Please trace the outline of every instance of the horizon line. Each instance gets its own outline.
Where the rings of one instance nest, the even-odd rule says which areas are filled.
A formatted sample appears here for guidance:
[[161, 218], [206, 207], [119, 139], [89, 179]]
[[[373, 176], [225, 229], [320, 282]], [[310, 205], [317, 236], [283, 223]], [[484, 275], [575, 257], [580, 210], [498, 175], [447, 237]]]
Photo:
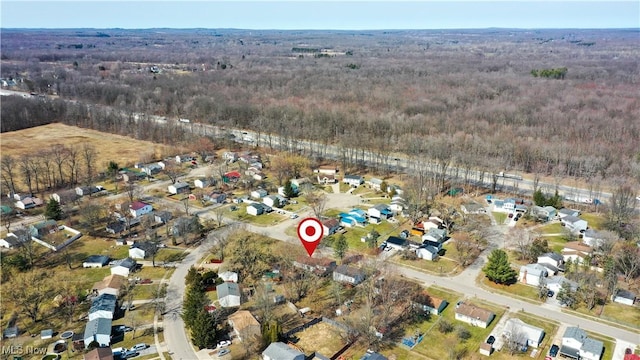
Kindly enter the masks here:
[[640, 26], [638, 27], [566, 27], [533, 27], [529, 28], [507, 27], [488, 27], [466, 28], [453, 27], [451, 28], [374, 28], [352, 29], [328, 28], [324, 29], [310, 28], [298, 28], [294, 29], [282, 28], [219, 28], [197, 27], [158, 27], [136, 28], [114, 27], [101, 28], [87, 27], [0, 27], [0, 31], [5, 30], [212, 30], [255, 31], [422, 31], [445, 30], [633, 30], [640, 31]]

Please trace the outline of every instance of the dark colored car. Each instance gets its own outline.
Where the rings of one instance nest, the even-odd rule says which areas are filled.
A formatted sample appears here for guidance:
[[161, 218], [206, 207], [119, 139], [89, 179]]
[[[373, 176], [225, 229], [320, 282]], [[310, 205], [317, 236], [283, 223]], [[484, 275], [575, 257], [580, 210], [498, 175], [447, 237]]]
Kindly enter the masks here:
[[509, 213], [508, 216], [508, 218], [513, 218], [514, 214], [513, 213]]
[[493, 344], [495, 341], [495, 337], [492, 335], [488, 337], [486, 341], [486, 343], [491, 344]]
[[230, 353], [230, 350], [228, 349], [223, 349], [218, 352], [218, 356], [222, 356], [226, 355]]
[[555, 357], [557, 356], [559, 349], [559, 347], [555, 344], [551, 346], [549, 353], [550, 356]]
[[547, 293], [547, 297], [549, 297], [550, 298], [554, 296], [554, 292], [552, 290], [548, 290]]

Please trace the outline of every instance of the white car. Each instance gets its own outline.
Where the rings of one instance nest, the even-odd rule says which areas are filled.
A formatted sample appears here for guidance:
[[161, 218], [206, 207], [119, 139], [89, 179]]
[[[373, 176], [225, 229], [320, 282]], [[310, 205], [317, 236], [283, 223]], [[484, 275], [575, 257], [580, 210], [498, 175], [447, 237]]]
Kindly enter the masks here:
[[229, 340], [223, 340], [218, 343], [216, 348], [222, 348], [227, 347], [231, 345], [231, 341]]

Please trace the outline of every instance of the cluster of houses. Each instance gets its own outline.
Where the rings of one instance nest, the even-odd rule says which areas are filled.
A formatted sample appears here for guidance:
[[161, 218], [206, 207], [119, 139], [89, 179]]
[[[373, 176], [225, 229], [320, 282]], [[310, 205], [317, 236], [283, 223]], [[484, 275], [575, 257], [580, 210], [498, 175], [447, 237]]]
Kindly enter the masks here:
[[[32, 241], [53, 251], [58, 251], [82, 237], [82, 233], [72, 228], [65, 225], [58, 225], [56, 221], [52, 220], [47, 220], [28, 225], [24, 228], [16, 229], [8, 233], [4, 239], [0, 239], [0, 246], [9, 249], [20, 247], [27, 241]], [[54, 234], [61, 231], [65, 232], [67, 236], [59, 243], [47, 241], [46, 236], [49, 234]]]

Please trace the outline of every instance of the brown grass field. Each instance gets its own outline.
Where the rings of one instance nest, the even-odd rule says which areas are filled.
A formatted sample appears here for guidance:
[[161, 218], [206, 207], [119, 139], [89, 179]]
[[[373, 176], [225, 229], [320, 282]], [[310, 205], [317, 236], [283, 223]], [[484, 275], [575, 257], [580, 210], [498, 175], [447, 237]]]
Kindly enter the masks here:
[[86, 143], [94, 145], [98, 154], [96, 167], [101, 168], [110, 161], [114, 161], [121, 166], [129, 166], [139, 161], [145, 156], [156, 159], [171, 154], [177, 153], [179, 150], [172, 147], [113, 134], [87, 129], [55, 123], [1, 134], [1, 154], [18, 156], [28, 154], [33, 154], [55, 144], [62, 144], [68, 147], [74, 146], [79, 147]]
[[339, 350], [345, 344], [343, 339], [341, 339], [338, 329], [324, 322], [321, 322], [313, 326], [296, 334], [296, 335], [300, 340], [295, 345], [302, 349], [307, 353], [314, 351], [318, 352], [326, 356], [331, 356]]

